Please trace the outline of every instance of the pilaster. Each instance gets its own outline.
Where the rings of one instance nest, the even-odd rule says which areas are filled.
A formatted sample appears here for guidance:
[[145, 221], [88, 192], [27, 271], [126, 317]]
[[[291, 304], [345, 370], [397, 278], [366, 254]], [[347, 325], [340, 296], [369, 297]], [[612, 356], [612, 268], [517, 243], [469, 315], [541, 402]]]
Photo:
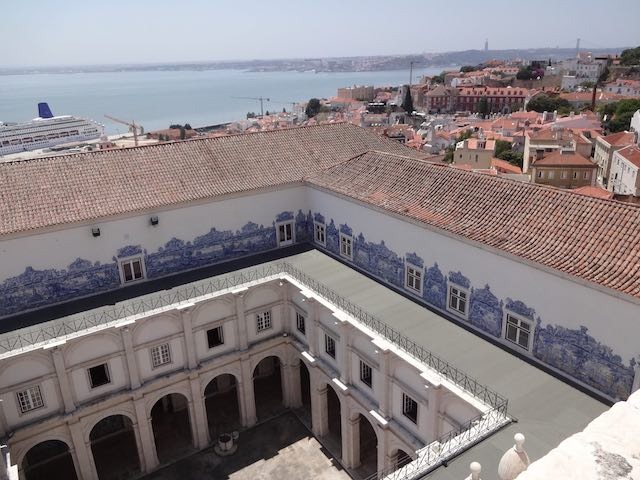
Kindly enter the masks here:
[[390, 419], [392, 415], [391, 408], [391, 394], [392, 386], [390, 381], [391, 361], [391, 354], [389, 350], [379, 350], [378, 359], [379, 357], [380, 379], [379, 378], [380, 384], [379, 410], [380, 414], [386, 419]]
[[150, 472], [156, 469], [159, 464], [154, 437], [152, 429], [151, 419], [147, 414], [144, 397], [134, 398], [134, 404], [141, 445], [143, 451], [139, 453], [140, 457], [144, 459], [144, 463], [146, 467], [146, 472]]
[[178, 307], [178, 310], [181, 316], [183, 326], [185, 345], [189, 370], [197, 368], [198, 364], [196, 355], [194, 338], [192, 326], [192, 304], [184, 307]]
[[296, 361], [293, 365], [288, 365], [289, 373], [289, 393], [290, 391], [289, 406], [291, 408], [298, 408], [302, 406], [302, 392], [301, 388], [300, 367], [300, 362]]
[[360, 452], [359, 437], [360, 421], [358, 415], [352, 415], [350, 410], [347, 405], [347, 402], [342, 402], [341, 415], [342, 445], [342, 459], [347, 468], [357, 468], [360, 464]]
[[135, 389], [139, 388], [141, 384], [139, 371], [133, 345], [132, 335], [129, 327], [127, 325], [121, 329], [121, 334], [123, 342], [128, 370], [131, 389]]
[[78, 477], [84, 480], [97, 480], [98, 478], [96, 470], [91, 457], [90, 448], [85, 442], [83, 433], [82, 426], [77, 420], [72, 420], [68, 425], [69, 430], [76, 456], [77, 464], [76, 466]]
[[282, 305], [282, 328], [283, 332], [288, 334], [295, 330], [295, 325], [292, 325], [291, 305], [290, 292], [290, 284], [285, 280], [280, 280], [280, 284]]
[[204, 399], [201, 390], [201, 383], [199, 375], [195, 374], [189, 378], [193, 407], [195, 428], [194, 437], [194, 443], [198, 449], [202, 449], [210, 444], [209, 430], [207, 420], [206, 409]]
[[307, 304], [307, 313], [309, 321], [307, 328], [309, 354], [315, 357], [318, 351], [319, 310], [319, 304], [314, 298], [307, 298], [305, 303]]
[[244, 298], [245, 292], [243, 291], [234, 294], [236, 315], [237, 339], [239, 350], [248, 350], [248, 339], [247, 326], [245, 314]]
[[240, 398], [242, 398], [241, 407], [241, 421], [243, 427], [252, 427], [257, 421], [253, 376], [253, 372], [251, 366], [250, 358], [247, 356], [241, 359], [241, 378], [238, 384]]
[[60, 348], [57, 346], [51, 349], [51, 352], [58, 380], [58, 383], [63, 401], [65, 413], [72, 413], [76, 408], [71, 392], [71, 387], [64, 360], [63, 354]]
[[329, 432], [328, 413], [328, 403], [327, 390], [329, 387], [325, 383], [321, 383], [319, 377], [318, 379], [319, 373], [316, 367], [311, 366], [309, 369], [310, 376], [311, 404], [312, 428], [314, 435], [318, 437], [324, 436]]
[[352, 325], [346, 321], [342, 321], [340, 325], [340, 381], [346, 385], [350, 385], [352, 378], [352, 362], [351, 339], [351, 335]]

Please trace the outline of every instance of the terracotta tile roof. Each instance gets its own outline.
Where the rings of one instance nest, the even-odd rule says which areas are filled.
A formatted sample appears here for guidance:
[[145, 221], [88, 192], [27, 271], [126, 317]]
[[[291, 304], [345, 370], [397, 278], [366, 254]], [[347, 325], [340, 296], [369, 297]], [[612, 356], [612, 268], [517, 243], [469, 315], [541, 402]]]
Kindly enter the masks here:
[[574, 194], [569, 191], [477, 173], [380, 152], [368, 152], [307, 179], [308, 183], [375, 205], [385, 210], [423, 222], [431, 226], [581, 279], [640, 298], [640, 208], [629, 204]]
[[597, 165], [578, 153], [564, 153], [560, 151], [556, 151], [538, 160], [534, 160], [533, 167], [542, 166], [578, 166], [582, 167], [584, 166], [597, 168]]
[[498, 158], [491, 158], [491, 165], [498, 171], [504, 173], [522, 174], [521, 168], [508, 162]]
[[623, 131], [621, 132], [617, 132], [606, 136], [600, 137], [605, 141], [612, 146], [623, 146], [633, 144], [635, 137], [633, 132]]
[[309, 127], [295, 128], [213, 138], [196, 139], [182, 142], [5, 163], [0, 163], [0, 235], [50, 226], [91, 220], [109, 216], [181, 204], [190, 201], [300, 181], [303, 176], [328, 167], [365, 151], [376, 149], [424, 158], [423, 154], [374, 133], [346, 123], [338, 123]]
[[585, 195], [596, 198], [607, 199], [612, 199], [614, 195], [613, 192], [609, 192], [609, 191], [599, 187], [593, 186], [584, 186], [578, 188], [569, 190], [570, 192]]
[[618, 150], [617, 153], [631, 163], [637, 167], [640, 167], [640, 148], [635, 145], [631, 145]]

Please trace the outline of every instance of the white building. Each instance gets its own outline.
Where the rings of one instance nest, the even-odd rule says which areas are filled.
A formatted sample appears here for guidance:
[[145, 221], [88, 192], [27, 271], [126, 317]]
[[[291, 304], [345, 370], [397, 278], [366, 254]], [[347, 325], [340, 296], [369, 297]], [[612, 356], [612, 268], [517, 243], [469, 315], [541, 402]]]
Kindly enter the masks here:
[[608, 189], [616, 194], [623, 195], [631, 195], [636, 197], [640, 196], [640, 176], [638, 172], [640, 168], [640, 147], [635, 145], [631, 145], [618, 150], [613, 153]]
[[640, 97], [640, 81], [636, 80], [617, 79], [616, 81], [608, 83], [604, 86], [604, 90], [609, 93], [627, 96], [628, 97]]
[[598, 165], [597, 178], [598, 185], [606, 188], [608, 184], [613, 156], [614, 151], [634, 143], [635, 137], [634, 133], [630, 132], [619, 132], [604, 136], [596, 137], [593, 161]]
[[[313, 432], [319, 437], [332, 436], [332, 417], [341, 427], [336, 456], [347, 470], [364, 462], [359, 450], [359, 428], [371, 432], [376, 444], [373, 472], [386, 473], [401, 449], [422, 468], [465, 451], [470, 444], [456, 441], [460, 432], [475, 443], [504, 418], [505, 400], [515, 397], [513, 415], [536, 430], [538, 457], [604, 410], [603, 402], [628, 397], [635, 385], [640, 287], [633, 277], [638, 256], [618, 244], [640, 240], [639, 214], [635, 207], [428, 163], [418, 152], [346, 123], [309, 127], [11, 163], [0, 164], [0, 253], [0, 328], [0, 424], [11, 461], [26, 479], [36, 478], [42, 466], [73, 469], [81, 479], [96, 479], [106, 462], [95, 445], [117, 433], [134, 470], [149, 472], [184, 450], [205, 448], [213, 441], [208, 402], [236, 415], [223, 417], [231, 430], [251, 427], [277, 385], [281, 405], [292, 409], [308, 398]], [[505, 450], [513, 434], [510, 427], [475, 446], [470, 452]], [[261, 269], [238, 269], [313, 249], [292, 259], [297, 268], [270, 263]], [[540, 414], [564, 420], [540, 429]], [[216, 275], [233, 270], [226, 281]]]

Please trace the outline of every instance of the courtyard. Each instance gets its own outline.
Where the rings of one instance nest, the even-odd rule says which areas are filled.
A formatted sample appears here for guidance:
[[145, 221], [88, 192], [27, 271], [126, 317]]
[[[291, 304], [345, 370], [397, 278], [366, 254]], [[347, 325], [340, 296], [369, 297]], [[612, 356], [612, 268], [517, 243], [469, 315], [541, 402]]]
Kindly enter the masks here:
[[242, 480], [297, 479], [346, 480], [351, 478], [332, 455], [315, 439], [311, 433], [292, 412], [286, 412], [250, 429], [241, 432], [237, 444], [239, 449], [232, 455], [224, 457], [219, 456], [210, 448], [180, 460], [143, 478], [147, 480], [182, 480], [223, 479]]

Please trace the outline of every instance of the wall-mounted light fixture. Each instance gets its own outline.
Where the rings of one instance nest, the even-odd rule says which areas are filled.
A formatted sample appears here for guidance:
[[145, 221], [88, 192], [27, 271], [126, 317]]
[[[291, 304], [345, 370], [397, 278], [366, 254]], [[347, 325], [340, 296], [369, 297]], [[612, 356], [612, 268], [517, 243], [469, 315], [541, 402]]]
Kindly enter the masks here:
[[99, 237], [101, 233], [100, 228], [96, 227], [92, 227], [91, 231], [94, 238], [95, 237]]
[[156, 215], [150, 217], [150, 221], [151, 225], [155, 226], [158, 225], [159, 221], [158, 216], [154, 216]]

